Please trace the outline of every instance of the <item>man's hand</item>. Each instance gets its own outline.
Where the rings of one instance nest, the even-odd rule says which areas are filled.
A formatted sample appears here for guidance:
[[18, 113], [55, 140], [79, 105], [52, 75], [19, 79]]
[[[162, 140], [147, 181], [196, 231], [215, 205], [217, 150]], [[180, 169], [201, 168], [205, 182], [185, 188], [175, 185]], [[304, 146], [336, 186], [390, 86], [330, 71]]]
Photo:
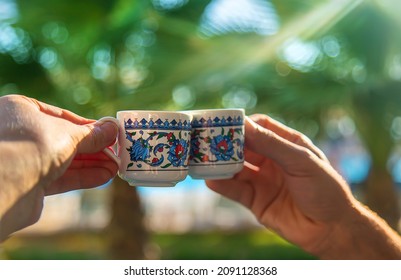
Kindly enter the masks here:
[[[394, 234], [383, 221], [366, 210], [353, 197], [347, 184], [342, 178], [332, 167], [323, 153], [304, 135], [264, 115], [256, 115], [246, 120], [245, 147], [245, 165], [243, 170], [230, 180], [223, 180], [207, 181], [207, 185], [213, 190], [231, 199], [238, 201], [251, 210], [262, 224], [270, 228], [289, 241], [298, 245], [307, 251], [323, 258], [388, 258], [401, 257], [401, 247], [386, 254], [379, 254], [383, 249], [368, 248], [372, 244], [365, 244], [367, 250], [358, 249], [353, 251], [352, 247], [357, 244], [356, 240], [363, 240], [361, 236], [372, 230], [369, 241], [378, 243], [383, 248], [389, 249], [385, 244], [389, 235], [400, 245], [399, 237]], [[381, 233], [376, 232], [377, 227], [381, 229]]]
[[0, 97], [0, 166], [2, 166], [0, 173], [1, 180], [0, 193], [0, 240], [4, 239], [8, 234], [33, 223], [39, 219], [42, 210], [44, 196], [82, 188], [91, 188], [104, 184], [116, 175], [118, 168], [117, 163], [102, 152], [103, 149], [113, 144], [118, 134], [118, 126], [112, 122], [97, 122], [83, 118], [68, 111], [19, 95]]

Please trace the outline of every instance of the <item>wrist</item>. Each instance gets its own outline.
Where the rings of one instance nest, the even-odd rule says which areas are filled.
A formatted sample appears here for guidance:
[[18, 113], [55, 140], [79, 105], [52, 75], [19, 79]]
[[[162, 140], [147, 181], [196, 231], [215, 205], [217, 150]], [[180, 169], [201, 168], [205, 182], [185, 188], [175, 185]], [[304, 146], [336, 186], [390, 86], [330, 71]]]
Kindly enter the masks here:
[[332, 229], [319, 247], [315, 249], [313, 253], [322, 259], [401, 259], [401, 238], [385, 221], [376, 214], [355, 200], [353, 205], [342, 219], [332, 225]]

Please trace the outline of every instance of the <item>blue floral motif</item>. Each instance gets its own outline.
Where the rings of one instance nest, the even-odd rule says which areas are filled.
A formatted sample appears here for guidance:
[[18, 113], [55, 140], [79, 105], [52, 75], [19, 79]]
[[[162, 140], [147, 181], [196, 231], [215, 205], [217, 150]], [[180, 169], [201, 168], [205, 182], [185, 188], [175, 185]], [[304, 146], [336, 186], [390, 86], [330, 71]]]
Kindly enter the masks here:
[[181, 166], [185, 166], [185, 162], [188, 154], [188, 144], [186, 140], [180, 139], [181, 140], [175, 139], [177, 140], [172, 141], [170, 149], [168, 153], [168, 159], [171, 163], [173, 166], [177, 167]]
[[198, 136], [194, 134], [191, 136], [190, 145], [190, 160], [194, 158], [198, 153], [199, 155], [200, 145], [199, 136]]
[[239, 160], [243, 160], [244, 158], [244, 152], [243, 154], [244, 148], [244, 142], [242, 138], [242, 142], [240, 139], [236, 139], [232, 142], [236, 142], [237, 146], [238, 146], [237, 155]]
[[212, 139], [211, 142], [210, 147], [211, 151], [215, 156], [217, 160], [225, 161], [229, 161], [234, 154], [234, 149], [233, 144], [229, 136], [225, 135], [218, 135]]
[[144, 161], [150, 157], [149, 145], [148, 145], [147, 141], [143, 141], [145, 140], [141, 138], [137, 140], [134, 140], [132, 145], [129, 149], [130, 157], [131, 160], [136, 162], [139, 161]]
[[[125, 130], [126, 138], [132, 143], [130, 147], [126, 148], [130, 156], [131, 162], [127, 164], [127, 171], [133, 166], [136, 161], [136, 167], [141, 168], [143, 167], [142, 163], [152, 167], [159, 167], [163, 169], [169, 168], [170, 166], [179, 167], [188, 167], [188, 157], [190, 146], [189, 141], [190, 133], [184, 131], [184, 138], [182, 138], [182, 131], [178, 132], [178, 137], [173, 132], [155, 131], [144, 133], [143, 130], [137, 131], [129, 131]], [[140, 136], [139, 140], [134, 138]], [[148, 135], [144, 138], [143, 138], [146, 134]]]

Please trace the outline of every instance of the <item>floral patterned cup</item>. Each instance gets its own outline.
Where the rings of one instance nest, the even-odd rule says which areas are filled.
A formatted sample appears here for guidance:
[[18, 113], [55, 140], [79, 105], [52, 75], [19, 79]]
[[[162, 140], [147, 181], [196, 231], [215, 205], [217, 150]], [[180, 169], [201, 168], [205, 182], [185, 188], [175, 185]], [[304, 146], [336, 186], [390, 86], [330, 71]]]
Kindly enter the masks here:
[[121, 127], [118, 142], [118, 156], [121, 161], [119, 172], [119, 176], [131, 185], [138, 186], [173, 186], [180, 181], [184, 180], [188, 173], [189, 150], [191, 130], [191, 116], [185, 113], [161, 111], [121, 111], [117, 112], [117, 118]]
[[243, 109], [216, 109], [214, 110], [203, 110], [187, 111], [192, 117], [192, 129], [189, 171], [190, 177], [198, 179], [227, 179], [232, 177], [243, 168], [244, 156], [244, 123], [245, 113]]

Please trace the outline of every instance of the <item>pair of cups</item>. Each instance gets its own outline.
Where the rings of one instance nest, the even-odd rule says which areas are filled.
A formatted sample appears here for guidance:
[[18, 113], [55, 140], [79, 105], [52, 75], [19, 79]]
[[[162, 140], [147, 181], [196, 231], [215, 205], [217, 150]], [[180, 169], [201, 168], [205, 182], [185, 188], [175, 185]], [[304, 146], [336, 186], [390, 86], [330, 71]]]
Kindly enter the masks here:
[[117, 144], [117, 155], [119, 163], [119, 176], [133, 186], [158, 186], [163, 187], [174, 186], [188, 175], [196, 179], [229, 179], [242, 169], [244, 160], [244, 122], [245, 114], [243, 109], [213, 109], [206, 110], [182, 111], [178, 112], [170, 111], [144, 111], [130, 110], [117, 112], [117, 119], [120, 129]]

